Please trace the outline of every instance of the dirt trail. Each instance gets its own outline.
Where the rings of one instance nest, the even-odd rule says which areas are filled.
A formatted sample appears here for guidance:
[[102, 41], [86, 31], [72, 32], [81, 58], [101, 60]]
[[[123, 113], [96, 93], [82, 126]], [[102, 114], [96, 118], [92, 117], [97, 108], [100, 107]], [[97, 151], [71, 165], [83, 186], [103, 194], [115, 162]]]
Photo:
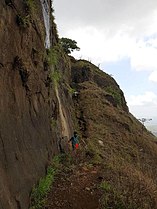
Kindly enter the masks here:
[[72, 169], [68, 168], [63, 172], [59, 174], [53, 185], [52, 191], [49, 194], [47, 203], [45, 207], [45, 209], [100, 209], [100, 203], [101, 193], [99, 187], [102, 179], [101, 176], [99, 168], [97, 167], [88, 168], [87, 166], [79, 165], [76, 168], [76, 164]]

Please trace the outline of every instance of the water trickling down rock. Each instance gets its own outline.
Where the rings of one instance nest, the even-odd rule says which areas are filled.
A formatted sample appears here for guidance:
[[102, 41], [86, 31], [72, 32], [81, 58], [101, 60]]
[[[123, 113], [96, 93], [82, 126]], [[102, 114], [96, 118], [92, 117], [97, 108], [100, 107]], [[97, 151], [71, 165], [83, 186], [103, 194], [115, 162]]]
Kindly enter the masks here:
[[49, 0], [40, 0], [42, 6], [42, 10], [44, 19], [44, 23], [46, 31], [45, 46], [46, 48], [50, 48], [51, 45], [50, 40], [50, 7], [48, 1]]

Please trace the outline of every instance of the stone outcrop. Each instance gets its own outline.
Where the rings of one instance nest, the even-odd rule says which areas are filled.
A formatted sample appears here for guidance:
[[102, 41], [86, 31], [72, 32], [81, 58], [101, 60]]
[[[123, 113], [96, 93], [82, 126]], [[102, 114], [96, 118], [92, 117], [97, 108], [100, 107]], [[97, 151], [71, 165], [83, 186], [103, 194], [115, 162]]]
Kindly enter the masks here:
[[[48, 82], [50, 71], [47, 66], [45, 60], [46, 53], [45, 44], [45, 30], [41, 4], [39, 0], [34, 1], [12, 0], [0, 0], [0, 88], [0, 174], [0, 209], [27, 209], [29, 204], [29, 195], [34, 184], [38, 181], [41, 176], [45, 175], [46, 168], [53, 155], [59, 151], [58, 141], [61, 136], [61, 123], [59, 113], [59, 105], [54, 88], [53, 81]], [[51, 25], [51, 42], [52, 46], [56, 43], [57, 39], [55, 28], [52, 20]], [[65, 102], [65, 115], [68, 114], [68, 106], [67, 97], [63, 95], [60, 103]], [[64, 87], [59, 89], [59, 95], [64, 94]], [[50, 120], [54, 120], [57, 125], [53, 126]], [[64, 62], [61, 67], [64, 68]]]

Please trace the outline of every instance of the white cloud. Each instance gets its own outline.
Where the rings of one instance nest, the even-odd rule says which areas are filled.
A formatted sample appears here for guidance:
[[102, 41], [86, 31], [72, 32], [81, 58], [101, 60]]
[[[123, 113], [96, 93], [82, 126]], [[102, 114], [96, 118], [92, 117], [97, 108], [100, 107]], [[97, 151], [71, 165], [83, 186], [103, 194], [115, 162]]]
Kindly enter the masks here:
[[86, 27], [82, 28], [79, 28], [75, 30], [71, 30], [66, 33], [66, 36], [71, 37], [75, 37], [78, 43], [78, 45], [81, 49], [81, 51], [73, 54], [77, 56], [78, 57], [83, 56], [81, 57], [85, 58], [89, 57], [94, 62], [108, 62], [117, 61], [127, 56], [129, 56], [130, 51], [135, 43], [135, 41], [128, 36], [125, 32], [125, 28], [112, 36], [108, 36], [108, 35], [107, 31], [103, 30], [97, 30], [96, 28], [92, 27]]
[[154, 118], [156, 115], [157, 99], [157, 95], [155, 93], [148, 91], [141, 95], [133, 95], [128, 98], [128, 104], [130, 112], [137, 117], [148, 117]]
[[[72, 54], [75, 56], [89, 59], [96, 64], [104, 62], [115, 62], [123, 59], [127, 57], [130, 59], [131, 67], [135, 70], [141, 71], [146, 70], [154, 74], [157, 70], [157, 1], [155, 0], [148, 1], [148, 0], [109, 0], [111, 1], [105, 0], [82, 0], [78, 1], [72, 0], [54, 0], [57, 22], [61, 36], [65, 36], [76, 40], [82, 51]], [[153, 80], [151, 74], [149, 80]]]
[[150, 74], [149, 79], [150, 81], [157, 82], [157, 71], [154, 71]]
[[[148, 27], [149, 25], [149, 30], [154, 30], [154, 27], [150, 26], [155, 22], [154, 14], [157, 7], [157, 3], [156, 0], [150, 0], [152, 1], [144, 0], [113, 0], [78, 0], [80, 1], [72, 0], [54, 0], [54, 4], [57, 18], [57, 22], [60, 24], [59, 29], [67, 30], [67, 28], [73, 29], [79, 27], [92, 26], [98, 28], [105, 28], [110, 30], [114, 32], [122, 26], [120, 25], [128, 25], [134, 28], [134, 32], [143, 34], [147, 32]], [[151, 25], [149, 24], [151, 19]], [[137, 25], [138, 27], [133, 27]]]
[[[96, 64], [105, 64], [105, 62], [114, 62], [125, 59], [130, 60], [130, 66], [135, 71], [148, 71], [149, 75], [149, 81], [157, 82], [157, 7], [157, 0], [87, 0], [54, 0], [54, 4], [56, 20], [60, 36], [63, 36], [71, 38], [77, 41], [78, 45], [81, 49], [80, 52], [74, 52], [74, 56], [78, 58], [88, 59]], [[156, 114], [157, 96], [154, 92], [147, 91], [142, 95], [133, 95], [129, 97], [129, 94], [127, 100], [129, 108], [134, 115], [145, 114], [151, 115]], [[140, 89], [145, 88], [141, 82]]]
[[78, 28], [74, 30], [69, 30], [66, 34], [67, 37], [74, 37], [82, 51], [72, 54], [78, 58], [82, 57], [86, 59], [90, 58], [94, 63], [107, 62], [113, 62], [124, 59], [126, 57], [130, 59], [131, 67], [135, 70], [139, 71], [143, 71], [143, 70], [152, 72], [153, 71], [157, 71], [157, 47], [156, 49], [157, 41], [157, 36], [152, 36], [152, 34], [148, 37], [144, 37], [140, 39], [130, 36], [129, 31], [131, 29], [124, 26], [116, 33], [114, 35], [110, 36], [106, 30], [98, 30], [93, 27], [88, 27]]
[[[130, 56], [131, 64], [132, 68], [136, 69], [137, 71], [141, 71], [145, 70], [148, 71], [152, 71], [157, 70], [157, 49], [153, 46], [149, 45], [149, 41], [143, 41], [141, 40], [140, 42], [135, 45], [133, 50], [131, 51]], [[157, 39], [156, 39], [152, 41], [157, 41]]]
[[128, 105], [131, 106], [139, 106], [148, 105], [150, 104], [157, 105], [157, 95], [154, 93], [150, 91], [146, 91], [143, 95], [131, 95], [129, 99], [128, 100]]

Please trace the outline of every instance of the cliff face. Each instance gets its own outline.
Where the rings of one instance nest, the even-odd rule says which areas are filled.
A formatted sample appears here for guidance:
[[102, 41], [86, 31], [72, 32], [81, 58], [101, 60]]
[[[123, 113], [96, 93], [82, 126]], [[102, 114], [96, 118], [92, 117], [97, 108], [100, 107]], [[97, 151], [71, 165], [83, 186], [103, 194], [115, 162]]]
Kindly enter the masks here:
[[[65, 115], [68, 114], [68, 103], [64, 95], [59, 103], [54, 87], [53, 81], [49, 82], [49, 78], [50, 70], [47, 66], [45, 59], [46, 52], [45, 45], [45, 28], [42, 10], [42, 6], [39, 0], [33, 1], [13, 0], [0, 0], [0, 76], [0, 162], [0, 208], [5, 209], [28, 208], [29, 200], [29, 194], [33, 185], [40, 177], [44, 175], [47, 164], [54, 154], [58, 152], [58, 142], [62, 128], [59, 110], [59, 106], [65, 101]], [[50, 18], [51, 34], [50, 39], [52, 47], [56, 43], [57, 37], [55, 27], [52, 23], [52, 15]], [[51, 122], [52, 119], [56, 121], [57, 125], [52, 127]], [[59, 95], [64, 93], [64, 88], [60, 88]], [[61, 67], [64, 68], [64, 61]], [[48, 2], [50, 8], [51, 2]]]
[[[86, 145], [83, 152], [88, 159], [92, 158], [93, 163], [103, 163], [104, 171], [107, 180], [114, 188], [117, 193], [124, 196], [123, 202], [128, 201], [127, 198], [133, 195], [141, 198], [141, 202], [137, 202], [138, 208], [146, 208], [142, 205], [143, 197], [148, 197], [147, 201], [151, 208], [156, 208], [157, 203], [154, 195], [157, 183], [157, 170], [155, 166], [157, 163], [157, 146], [154, 142], [153, 136], [129, 113], [123, 93], [114, 79], [89, 62], [82, 60], [77, 61], [65, 55], [58, 43], [56, 28], [51, 15], [51, 1], [27, 0], [0, 0], [0, 102], [0, 208], [5, 209], [28, 209], [29, 205], [29, 198], [32, 187], [45, 173], [47, 166], [54, 154], [59, 153], [60, 146], [65, 150], [69, 149], [67, 141], [75, 128], [79, 133]], [[128, 184], [132, 189], [130, 196], [125, 195]], [[111, 201], [118, 197], [113, 196], [114, 192], [110, 190], [111, 194], [109, 194]], [[149, 183], [151, 183], [151, 188], [147, 189]], [[78, 91], [78, 95], [74, 94], [74, 91]], [[135, 173], [134, 177], [131, 173]], [[129, 202], [136, 198], [132, 198]], [[113, 205], [112, 201], [109, 205]], [[138, 193], [138, 188], [141, 193]]]

